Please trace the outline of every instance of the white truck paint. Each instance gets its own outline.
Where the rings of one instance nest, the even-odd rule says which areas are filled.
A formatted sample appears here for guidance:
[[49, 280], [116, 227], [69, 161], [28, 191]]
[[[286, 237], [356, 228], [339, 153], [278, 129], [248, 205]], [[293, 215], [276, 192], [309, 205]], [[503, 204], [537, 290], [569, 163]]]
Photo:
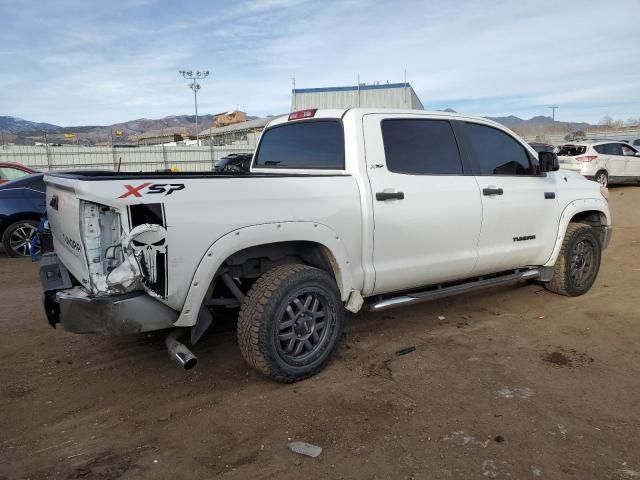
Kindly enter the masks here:
[[[268, 125], [262, 137], [272, 130], [305, 122], [338, 121], [344, 136], [344, 166], [339, 168], [284, 168], [253, 164], [249, 175], [183, 174], [144, 174], [46, 175], [48, 214], [56, 257], [76, 281], [75, 295], [83, 291], [87, 301], [98, 297], [102, 302], [133, 291], [144, 291], [175, 314], [170, 323], [176, 327], [193, 327], [199, 320], [213, 281], [232, 256], [251, 248], [296, 241], [317, 245], [340, 291], [341, 301], [357, 312], [364, 298], [513, 270], [554, 266], [568, 225], [575, 216], [585, 212], [596, 213], [608, 234], [611, 223], [609, 208], [598, 184], [567, 170], [540, 172], [535, 151], [503, 126], [485, 119], [441, 112], [374, 109], [320, 110], [300, 119], [277, 118]], [[433, 120], [449, 122], [456, 136], [464, 173], [455, 175], [397, 173], [388, 168], [382, 122], [394, 120]], [[500, 132], [524, 148], [535, 174], [482, 174], [471, 156], [465, 124], [481, 125]], [[401, 191], [404, 197], [378, 200], [378, 194], [397, 196]]]

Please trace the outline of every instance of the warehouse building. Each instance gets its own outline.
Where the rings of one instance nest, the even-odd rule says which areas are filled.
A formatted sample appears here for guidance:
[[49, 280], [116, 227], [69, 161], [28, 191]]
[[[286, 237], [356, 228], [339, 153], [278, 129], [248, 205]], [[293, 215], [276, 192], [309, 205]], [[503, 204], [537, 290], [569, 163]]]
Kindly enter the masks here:
[[376, 83], [371, 85], [361, 84], [354, 86], [340, 87], [292, 89], [292, 102], [291, 110], [296, 111], [311, 108], [348, 108], [363, 107], [409, 109], [425, 110], [422, 103], [409, 83], [383, 84]]
[[216, 128], [211, 128], [200, 132], [200, 137], [209, 139], [209, 142], [215, 146], [247, 146], [248, 148], [255, 149], [261, 133], [265, 126], [275, 117], [270, 115], [269, 117], [255, 119]]

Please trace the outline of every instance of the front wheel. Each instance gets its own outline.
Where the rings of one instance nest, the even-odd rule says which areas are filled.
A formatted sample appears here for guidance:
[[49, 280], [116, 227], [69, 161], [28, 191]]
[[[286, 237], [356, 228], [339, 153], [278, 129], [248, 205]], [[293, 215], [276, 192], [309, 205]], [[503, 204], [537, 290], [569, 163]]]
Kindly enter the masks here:
[[545, 288], [555, 293], [568, 296], [580, 296], [587, 292], [592, 286], [598, 274], [601, 260], [601, 246], [592, 226], [572, 222], [567, 228], [560, 253], [554, 267], [554, 273], [551, 281], [545, 284]]
[[272, 379], [288, 383], [308, 378], [322, 370], [332, 357], [339, 343], [344, 323], [344, 310], [335, 280], [325, 271], [302, 264], [288, 264], [276, 267], [265, 273], [256, 281], [243, 302], [238, 320], [238, 341], [242, 354], [248, 363]]

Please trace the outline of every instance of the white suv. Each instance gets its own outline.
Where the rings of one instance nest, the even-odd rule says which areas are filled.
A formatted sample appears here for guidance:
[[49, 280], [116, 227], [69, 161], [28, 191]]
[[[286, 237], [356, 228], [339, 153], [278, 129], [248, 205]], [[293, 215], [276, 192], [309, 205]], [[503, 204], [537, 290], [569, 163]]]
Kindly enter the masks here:
[[640, 153], [637, 146], [632, 146], [624, 142], [605, 140], [601, 141], [587, 141], [561, 145], [557, 146], [557, 153], [561, 169], [577, 171], [586, 177], [596, 181], [605, 187], [609, 184], [636, 183], [640, 181]]

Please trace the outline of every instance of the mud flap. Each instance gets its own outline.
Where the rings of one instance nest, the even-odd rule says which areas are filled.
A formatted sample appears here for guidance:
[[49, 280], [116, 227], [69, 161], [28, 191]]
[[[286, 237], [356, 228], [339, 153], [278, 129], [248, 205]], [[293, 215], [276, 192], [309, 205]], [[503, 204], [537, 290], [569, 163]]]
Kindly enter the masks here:
[[191, 329], [190, 336], [191, 344], [195, 345], [202, 335], [210, 326], [212, 324], [213, 318], [207, 306], [203, 304], [200, 309], [197, 319], [196, 323]]

